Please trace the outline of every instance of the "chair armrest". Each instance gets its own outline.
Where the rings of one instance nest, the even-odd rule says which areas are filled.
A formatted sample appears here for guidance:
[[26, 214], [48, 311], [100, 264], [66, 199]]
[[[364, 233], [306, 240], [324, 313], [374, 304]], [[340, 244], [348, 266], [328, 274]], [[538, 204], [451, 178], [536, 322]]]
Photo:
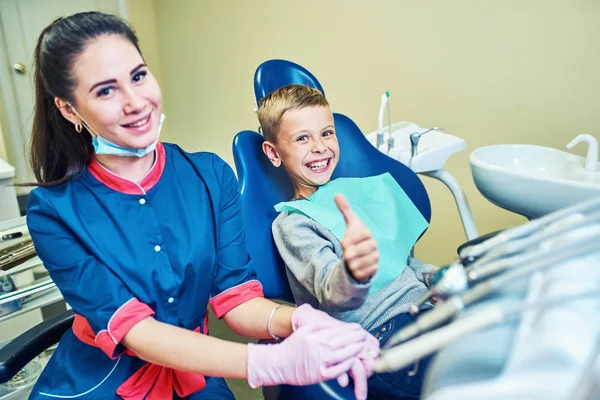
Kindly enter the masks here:
[[22, 369], [26, 365], [45, 350], [57, 343], [66, 331], [72, 326], [75, 314], [72, 309], [51, 318], [33, 327], [6, 344], [0, 351], [0, 383], [4, 383], [8, 381]]

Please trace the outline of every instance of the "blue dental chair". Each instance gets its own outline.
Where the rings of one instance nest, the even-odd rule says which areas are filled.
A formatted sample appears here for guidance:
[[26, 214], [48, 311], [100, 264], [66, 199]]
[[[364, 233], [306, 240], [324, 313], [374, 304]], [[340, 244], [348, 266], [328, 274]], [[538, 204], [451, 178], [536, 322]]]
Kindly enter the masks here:
[[[273, 207], [277, 203], [291, 199], [294, 193], [290, 181], [282, 168], [274, 168], [261, 149], [264, 138], [256, 132], [247, 130], [237, 134], [233, 142], [233, 155], [240, 185], [244, 214], [248, 249], [266, 297], [290, 302], [294, 302], [287, 280], [284, 263], [280, 257], [272, 237], [271, 226], [278, 214]], [[377, 175], [388, 172], [395, 178], [429, 223], [431, 215], [430, 202], [424, 186], [415, 173], [403, 164], [390, 158], [371, 145], [356, 124], [349, 118], [341, 114], [334, 113], [334, 122], [340, 146], [340, 158], [333, 177], [364, 177]], [[255, 73], [254, 84], [256, 103], [269, 93], [278, 88], [292, 83], [308, 85], [323, 92], [321, 85], [311, 73], [299, 65], [285, 60], [269, 60], [260, 65]], [[282, 399], [354, 399], [352, 388], [342, 388], [334, 380], [322, 384], [302, 387], [282, 386], [278, 388], [264, 388], [265, 400]]]

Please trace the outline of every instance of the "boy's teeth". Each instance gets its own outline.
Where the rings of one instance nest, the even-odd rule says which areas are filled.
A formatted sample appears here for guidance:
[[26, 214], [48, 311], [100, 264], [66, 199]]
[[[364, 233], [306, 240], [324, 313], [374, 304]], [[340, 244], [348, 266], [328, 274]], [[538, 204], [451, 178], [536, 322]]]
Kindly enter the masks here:
[[310, 163], [308, 166], [309, 168], [314, 170], [319, 169], [325, 167], [328, 163], [328, 161], [326, 160], [324, 161], [317, 162], [313, 163]]

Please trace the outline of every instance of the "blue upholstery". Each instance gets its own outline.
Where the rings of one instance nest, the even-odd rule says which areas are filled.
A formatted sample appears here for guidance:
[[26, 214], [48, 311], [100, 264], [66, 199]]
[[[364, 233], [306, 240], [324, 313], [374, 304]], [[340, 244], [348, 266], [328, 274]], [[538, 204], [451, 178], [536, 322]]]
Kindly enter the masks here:
[[265, 138], [253, 131], [242, 131], [235, 136], [233, 143], [233, 155], [242, 195], [242, 202], [247, 245], [254, 267], [257, 271], [259, 281], [263, 284], [264, 295], [268, 298], [280, 299], [293, 303], [294, 301], [288, 284], [284, 265], [275, 246], [271, 231], [271, 226], [278, 213], [272, 207], [279, 202], [287, 200], [293, 197], [293, 189], [283, 168], [274, 168], [262, 151], [261, 145]]
[[[293, 298], [287, 282], [284, 266], [272, 238], [271, 225], [278, 214], [272, 206], [282, 201], [287, 201], [293, 197], [293, 189], [283, 168], [274, 168], [263, 152], [261, 146], [265, 138], [253, 131], [242, 131], [234, 137], [233, 148], [234, 160], [240, 184], [248, 248], [266, 297], [280, 299], [293, 302]], [[334, 113], [334, 122], [340, 146], [340, 158], [333, 177], [359, 177], [372, 176], [388, 172], [396, 179], [426, 219], [430, 222], [431, 212], [429, 200], [424, 186], [415, 173], [405, 166], [381, 153], [371, 145], [354, 122], [344, 115]]]
[[416, 174], [406, 166], [382, 153], [371, 144], [353, 121], [345, 115], [334, 113], [334, 121], [340, 149], [340, 156], [338, 164], [331, 179], [339, 177], [367, 177], [389, 172], [408, 195], [427, 221], [430, 222], [431, 216], [431, 209], [428, 195], [423, 184]]
[[[280, 257], [272, 238], [271, 225], [277, 214], [273, 207], [277, 203], [291, 199], [294, 193], [290, 182], [283, 168], [274, 168], [263, 153], [261, 146], [264, 138], [256, 132], [247, 130], [237, 134], [233, 143], [233, 154], [241, 191], [248, 250], [266, 297], [294, 302], [288, 283], [283, 262]], [[426, 219], [430, 222], [431, 212], [429, 200], [423, 184], [414, 172], [404, 165], [388, 157], [373, 147], [353, 121], [343, 115], [334, 113], [334, 122], [340, 146], [340, 158], [333, 177], [363, 177], [376, 175], [388, 172], [396, 179]], [[265, 95], [278, 88], [292, 83], [308, 85], [323, 91], [322, 87], [312, 74], [297, 64], [282, 60], [270, 60], [258, 67], [254, 79], [254, 87], [257, 104]], [[283, 385], [276, 388], [264, 389], [265, 399], [354, 399], [352, 388], [341, 388], [334, 380], [323, 384], [300, 387]]]

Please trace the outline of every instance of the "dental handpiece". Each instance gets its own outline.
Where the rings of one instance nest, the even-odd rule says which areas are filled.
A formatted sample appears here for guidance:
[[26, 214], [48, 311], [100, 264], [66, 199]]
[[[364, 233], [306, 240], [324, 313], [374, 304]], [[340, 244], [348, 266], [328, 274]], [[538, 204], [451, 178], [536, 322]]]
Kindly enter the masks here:
[[459, 295], [453, 296], [443, 302], [430, 311], [422, 315], [413, 323], [409, 325], [391, 337], [385, 347], [389, 347], [408, 340], [440, 325], [446, 322], [456, 315], [467, 306], [481, 299], [515, 280], [532, 274], [536, 271], [543, 268], [551, 268], [571, 259], [599, 250], [600, 227], [594, 231], [588, 230], [585, 238], [581, 243], [566, 242], [551, 249], [543, 256], [522, 267], [513, 269], [498, 276], [482, 282], [474, 286], [469, 290]]
[[[579, 213], [572, 214], [552, 223], [528, 237], [505, 243], [486, 253], [469, 265], [464, 265], [460, 259], [448, 266], [443, 267], [434, 273], [430, 283], [431, 289], [421, 298], [409, 308], [410, 315], [417, 315], [423, 305], [434, 297], [445, 298], [461, 293], [478, 281], [482, 280], [501, 272], [516, 265], [531, 261], [538, 257], [557, 240], [568, 240], [571, 235], [579, 235], [585, 231], [580, 228], [582, 224], [586, 225], [600, 221], [600, 212], [595, 212], [586, 217]], [[538, 247], [537, 251], [523, 254], [525, 249]]]
[[583, 225], [592, 223], [600, 219], [600, 212], [596, 212], [587, 217], [580, 213], [575, 213], [553, 222], [531, 233], [527, 237], [519, 238], [501, 244], [483, 254], [476, 259], [469, 263], [463, 263], [468, 272], [476, 269], [481, 265], [486, 264], [496, 259], [502, 258], [522, 252], [528, 248], [538, 246], [542, 246], [544, 242], [552, 239], [552, 238], [578, 228]]
[[441, 349], [450, 343], [465, 335], [503, 322], [510, 319], [518, 318], [524, 309], [531, 311], [560, 306], [569, 301], [584, 299], [591, 299], [596, 300], [600, 294], [599, 289], [560, 296], [543, 300], [533, 306], [528, 304], [526, 300], [510, 305], [491, 305], [473, 314], [456, 321], [449, 325], [428, 333], [409, 342], [391, 349], [386, 345], [385, 350], [381, 352], [381, 357], [377, 360], [374, 370], [379, 373], [394, 371], [400, 370], [424, 357]]
[[[516, 241], [509, 246], [502, 246], [503, 250], [495, 254], [496, 258], [490, 257], [493, 261], [485, 262], [488, 257], [484, 257], [467, 267], [466, 270], [469, 282], [481, 280], [500, 272], [515, 265], [519, 265], [534, 259], [544, 254], [546, 250], [551, 248], [558, 243], [569, 241], [575, 241], [579, 238], [584, 238], [588, 231], [594, 232], [597, 228], [600, 217], [600, 212], [592, 213], [587, 218], [580, 214], [574, 214], [564, 219], [554, 223], [527, 238], [521, 239]], [[530, 249], [535, 249], [535, 251], [526, 251]]]
[[420, 312], [420, 308], [427, 302], [435, 297], [440, 298], [444, 298], [464, 292], [468, 287], [467, 275], [461, 263], [459, 262], [455, 262], [451, 264], [443, 267], [434, 272], [430, 280], [430, 285], [431, 289], [415, 303], [411, 305], [409, 311], [412, 315], [416, 315]]
[[600, 198], [595, 198], [588, 201], [582, 202], [533, 220], [526, 224], [506, 230], [484, 242], [469, 246], [462, 249], [459, 255], [465, 265], [470, 263], [481, 256], [485, 253], [506, 242], [528, 235], [542, 227], [565, 217], [573, 213], [584, 213], [590, 210], [597, 211], [600, 207]]

